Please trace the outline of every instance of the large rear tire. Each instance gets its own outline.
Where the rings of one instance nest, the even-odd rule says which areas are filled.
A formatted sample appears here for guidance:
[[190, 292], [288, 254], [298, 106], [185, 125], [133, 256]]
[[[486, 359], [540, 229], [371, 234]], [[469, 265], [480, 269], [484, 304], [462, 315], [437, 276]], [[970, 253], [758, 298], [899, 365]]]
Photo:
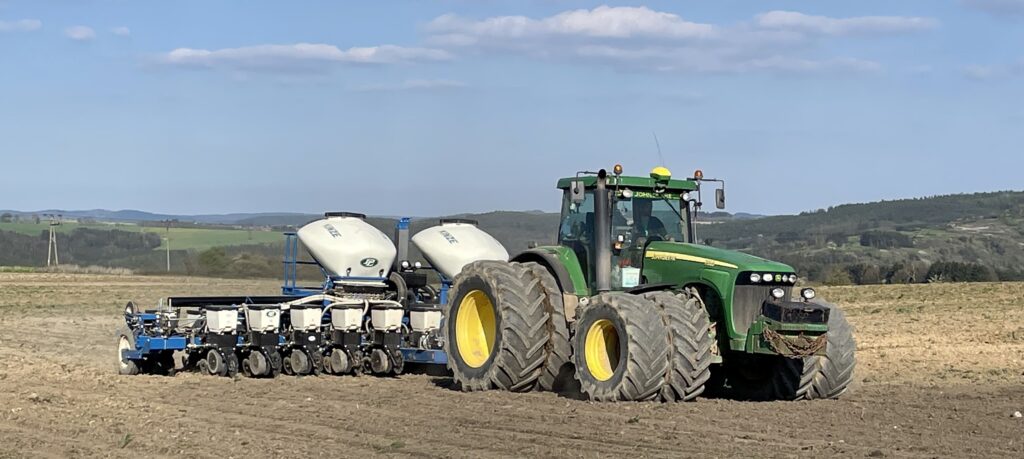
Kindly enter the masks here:
[[658, 306], [645, 298], [625, 293], [604, 293], [592, 298], [587, 306], [580, 312], [576, 334], [573, 340], [573, 345], [576, 374], [582, 390], [592, 401], [640, 401], [657, 399], [664, 385], [669, 363], [667, 342], [668, 330], [662, 320]]
[[853, 330], [841, 309], [829, 304], [824, 305], [831, 307], [828, 326], [826, 355], [807, 357], [801, 362], [803, 366], [803, 373], [798, 391], [799, 398], [810, 400], [817, 399], [833, 399], [837, 398], [846, 392], [853, 380], [856, 361], [855, 357], [856, 345], [853, 335]]
[[664, 323], [668, 329], [669, 353], [669, 369], [666, 382], [660, 394], [663, 401], [691, 401], [704, 392], [706, 383], [711, 375], [710, 367], [713, 359], [712, 349], [716, 344], [710, 334], [710, 319], [699, 297], [691, 292], [675, 293], [662, 291], [646, 293], [643, 297], [659, 306]]
[[547, 269], [538, 263], [530, 262], [522, 264], [539, 281], [545, 297], [544, 304], [545, 310], [548, 314], [546, 356], [542, 373], [538, 381], [539, 389], [557, 392], [570, 391], [574, 386], [575, 372], [572, 361], [572, 351], [568, 323], [565, 316], [562, 292], [558, 285], [556, 280]]
[[467, 265], [456, 278], [446, 306], [446, 318], [444, 347], [455, 382], [465, 391], [489, 390], [493, 388], [521, 392], [533, 390], [542, 374], [546, 356], [548, 316], [545, 307], [545, 295], [539, 281], [521, 264], [498, 261], [479, 261]]

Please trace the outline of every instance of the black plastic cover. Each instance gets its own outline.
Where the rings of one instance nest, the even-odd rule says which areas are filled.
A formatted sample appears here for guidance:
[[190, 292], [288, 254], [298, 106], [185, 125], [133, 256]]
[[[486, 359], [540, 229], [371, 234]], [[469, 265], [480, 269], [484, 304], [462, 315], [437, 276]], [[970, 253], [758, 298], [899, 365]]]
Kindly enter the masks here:
[[478, 222], [477, 220], [457, 218], [447, 218], [439, 220], [441, 225], [448, 224], [469, 224], [474, 226], [478, 226]]
[[403, 279], [408, 289], [412, 290], [424, 287], [428, 285], [428, 277], [426, 273], [410, 272], [403, 272], [399, 274]]
[[362, 219], [366, 220], [366, 215], [361, 213], [348, 212], [342, 211], [337, 211], [333, 212], [325, 212], [324, 217], [349, 217]]
[[801, 302], [780, 302], [768, 301], [763, 304], [762, 313], [767, 318], [784, 323], [817, 324], [828, 324], [830, 309], [826, 306], [818, 304]]

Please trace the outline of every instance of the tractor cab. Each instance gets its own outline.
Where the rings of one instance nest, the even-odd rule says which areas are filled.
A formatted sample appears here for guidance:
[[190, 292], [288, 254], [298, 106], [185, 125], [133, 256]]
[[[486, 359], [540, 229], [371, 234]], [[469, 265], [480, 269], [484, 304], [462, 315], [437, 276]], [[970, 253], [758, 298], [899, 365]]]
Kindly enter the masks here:
[[[692, 179], [680, 180], [672, 179], [669, 170], [663, 167], [654, 168], [648, 177], [623, 176], [621, 166], [616, 166], [611, 177], [603, 170], [595, 173], [581, 172], [577, 176], [559, 180], [558, 186], [563, 192], [558, 241], [560, 246], [570, 248], [585, 271], [588, 287], [597, 290], [627, 290], [645, 283], [641, 271], [645, 252], [651, 243], [662, 242], [694, 243], [693, 218], [699, 204], [698, 196], [702, 175], [699, 170]], [[598, 267], [602, 251], [609, 251], [610, 266], [606, 270]], [[607, 289], [598, 285], [603, 271], [608, 273]]]

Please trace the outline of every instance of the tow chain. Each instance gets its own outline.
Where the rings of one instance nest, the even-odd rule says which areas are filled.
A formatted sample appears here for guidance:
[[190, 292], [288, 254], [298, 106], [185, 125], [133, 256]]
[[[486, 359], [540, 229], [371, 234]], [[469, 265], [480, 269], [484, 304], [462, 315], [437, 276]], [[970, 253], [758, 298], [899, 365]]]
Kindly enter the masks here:
[[769, 345], [776, 353], [793, 358], [800, 358], [813, 355], [824, 349], [827, 343], [827, 334], [823, 334], [813, 339], [808, 338], [802, 334], [788, 339], [782, 335], [771, 329], [765, 328], [762, 335]]

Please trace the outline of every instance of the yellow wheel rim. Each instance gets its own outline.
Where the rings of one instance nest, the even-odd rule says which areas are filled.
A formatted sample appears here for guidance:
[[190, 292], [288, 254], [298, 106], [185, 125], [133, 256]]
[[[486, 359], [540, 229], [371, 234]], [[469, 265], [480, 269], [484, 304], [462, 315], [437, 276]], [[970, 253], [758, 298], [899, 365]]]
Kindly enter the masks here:
[[455, 323], [456, 343], [460, 357], [469, 366], [473, 368], [479, 368], [488, 360], [494, 347], [496, 334], [495, 309], [491, 300], [487, 294], [480, 290], [473, 290], [463, 297], [457, 310]]
[[604, 318], [593, 323], [589, 329], [585, 338], [585, 354], [587, 369], [594, 378], [600, 381], [607, 381], [613, 376], [619, 363], [619, 339], [617, 330], [612, 322]]

